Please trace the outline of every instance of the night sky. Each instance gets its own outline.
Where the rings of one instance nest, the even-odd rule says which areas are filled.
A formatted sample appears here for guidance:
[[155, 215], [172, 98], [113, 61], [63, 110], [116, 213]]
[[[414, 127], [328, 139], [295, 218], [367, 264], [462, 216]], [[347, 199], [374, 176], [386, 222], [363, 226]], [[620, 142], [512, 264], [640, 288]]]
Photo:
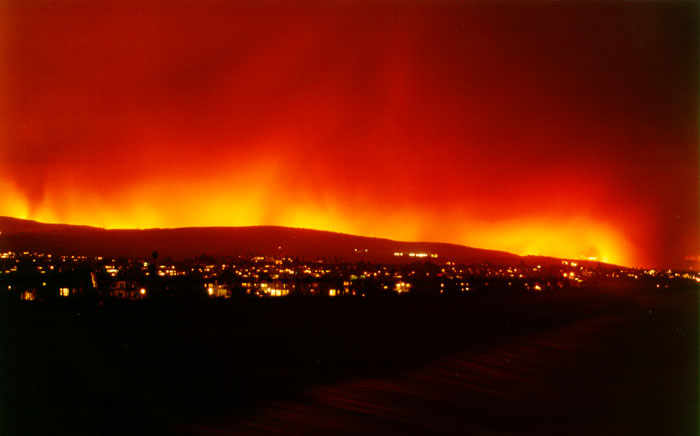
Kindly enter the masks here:
[[8, 0], [0, 8], [0, 214], [43, 221], [110, 227], [163, 227], [270, 224], [319, 229], [405, 240], [441, 241], [528, 254], [595, 258], [631, 266], [686, 267], [700, 260], [698, 168], [698, 7], [696, 2], [571, 2], [345, 1], [34, 1]]

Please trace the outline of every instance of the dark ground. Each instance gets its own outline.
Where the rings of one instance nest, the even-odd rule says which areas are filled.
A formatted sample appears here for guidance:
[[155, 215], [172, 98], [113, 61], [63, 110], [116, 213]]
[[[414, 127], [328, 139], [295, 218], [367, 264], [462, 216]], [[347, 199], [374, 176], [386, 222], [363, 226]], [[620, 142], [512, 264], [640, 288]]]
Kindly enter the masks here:
[[2, 377], [0, 425], [1, 435], [82, 435], [153, 434], [204, 435], [241, 434], [648, 434], [691, 435], [698, 434], [698, 288], [659, 292], [655, 289], [573, 290], [557, 294], [502, 297], [401, 297], [366, 299], [285, 298], [264, 300], [107, 302], [101, 307], [93, 302], [28, 303], [2, 302]]

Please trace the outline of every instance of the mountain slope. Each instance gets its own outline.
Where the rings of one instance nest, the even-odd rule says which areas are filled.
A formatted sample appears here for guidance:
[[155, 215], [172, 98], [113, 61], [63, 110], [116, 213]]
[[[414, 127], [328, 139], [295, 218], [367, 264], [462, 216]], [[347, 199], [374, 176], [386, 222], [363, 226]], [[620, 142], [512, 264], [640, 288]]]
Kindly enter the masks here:
[[[421, 242], [405, 242], [322, 231], [271, 226], [235, 227], [209, 227], [133, 230], [108, 230], [95, 227], [49, 224], [0, 216], [0, 250], [23, 251], [95, 256], [130, 257], [149, 257], [155, 249], [161, 256], [179, 259], [205, 254], [214, 256], [233, 255], [260, 255], [339, 258], [348, 261], [409, 261], [434, 259], [410, 257], [408, 253], [438, 254], [440, 260], [452, 260], [462, 262], [480, 262], [517, 261], [520, 257], [506, 252], [478, 249], [453, 244]], [[395, 256], [396, 251], [406, 253], [401, 257]]]

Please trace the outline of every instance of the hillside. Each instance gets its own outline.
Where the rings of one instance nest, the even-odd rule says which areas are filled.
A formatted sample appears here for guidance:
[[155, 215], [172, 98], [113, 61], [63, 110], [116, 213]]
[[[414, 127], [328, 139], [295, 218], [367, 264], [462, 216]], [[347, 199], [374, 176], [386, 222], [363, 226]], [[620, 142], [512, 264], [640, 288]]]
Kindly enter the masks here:
[[[295, 256], [309, 258], [330, 258], [348, 261], [379, 261], [383, 262], [400, 261], [431, 260], [430, 254], [437, 254], [439, 260], [452, 260], [460, 262], [517, 262], [521, 257], [506, 252], [472, 248], [454, 244], [421, 242], [405, 242], [322, 231], [271, 226], [233, 227], [208, 227], [134, 230], [108, 230], [94, 227], [48, 224], [0, 216], [0, 250], [40, 252], [94, 256], [133, 257], [149, 257], [155, 249], [163, 257], [179, 259], [205, 254], [212, 256], [237, 255], [256, 255]], [[408, 253], [425, 253], [427, 257], [411, 257]], [[393, 255], [398, 251], [405, 254], [401, 257]]]

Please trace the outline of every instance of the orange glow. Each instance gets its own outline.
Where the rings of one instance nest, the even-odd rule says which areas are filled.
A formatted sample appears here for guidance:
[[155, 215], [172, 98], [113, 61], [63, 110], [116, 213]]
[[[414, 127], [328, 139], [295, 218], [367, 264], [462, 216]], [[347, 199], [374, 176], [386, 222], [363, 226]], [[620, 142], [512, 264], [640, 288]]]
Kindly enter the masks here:
[[502, 223], [481, 224], [478, 228], [479, 237], [465, 245], [492, 247], [498, 247], [502, 250], [522, 255], [545, 255], [564, 258], [594, 257], [603, 262], [624, 265], [630, 265], [634, 260], [631, 254], [631, 247], [629, 243], [619, 230], [597, 222], [592, 218], [571, 219], [566, 221], [553, 221], [541, 217], [528, 220], [515, 220]]
[[628, 5], [496, 2], [297, 2], [291, 7], [275, 0], [256, 2], [182, 2], [119, 0], [112, 2], [59, 2], [8, 0], [0, 12], [0, 215], [57, 223], [79, 224], [110, 228], [277, 225], [308, 228], [410, 241], [437, 241], [525, 254], [591, 259], [632, 266], [671, 266], [696, 264], [700, 249], [697, 182], [697, 130], [696, 29], [688, 27], [686, 6]]
[[[133, 186], [131, 192], [121, 190], [118, 198], [93, 192], [90, 187], [70, 186], [55, 186], [48, 189], [43, 202], [31, 214], [27, 212], [27, 201], [11, 189], [2, 194], [11, 201], [0, 203], [0, 215], [16, 216], [40, 221], [90, 225], [108, 228], [137, 228], [207, 226], [280, 225], [389, 238], [394, 240], [450, 242], [474, 247], [496, 249], [523, 255], [544, 255], [567, 258], [595, 258], [605, 262], [627, 265], [640, 261], [634, 258], [624, 229], [601, 223], [591, 216], [572, 217], [555, 221], [547, 216], [486, 221], [482, 218], [461, 216], [454, 212], [446, 219], [446, 211], [426, 211], [415, 205], [413, 210], [388, 211], [381, 207], [354, 211], [351, 204], [329, 198], [318, 205], [302, 202], [276, 191], [275, 180], [256, 182], [254, 171], [247, 175], [239, 175], [237, 180], [228, 181], [224, 174], [215, 186], [255, 186], [242, 192], [231, 191], [202, 194], [212, 182], [196, 183], [185, 180], [159, 184], [148, 182]], [[179, 194], [175, 200], [170, 193], [174, 190]], [[432, 222], [441, 222], [441, 227], [433, 227]]]

